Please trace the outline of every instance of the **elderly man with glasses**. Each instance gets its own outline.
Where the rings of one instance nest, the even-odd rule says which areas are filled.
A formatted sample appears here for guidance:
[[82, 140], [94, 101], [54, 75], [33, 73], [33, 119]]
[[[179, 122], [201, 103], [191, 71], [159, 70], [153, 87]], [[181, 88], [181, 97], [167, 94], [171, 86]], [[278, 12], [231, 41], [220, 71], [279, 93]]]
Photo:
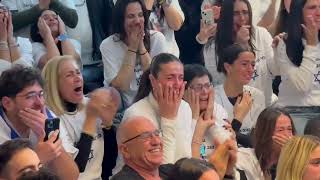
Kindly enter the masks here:
[[[117, 131], [117, 140], [119, 152], [122, 154], [125, 164], [121, 171], [112, 177], [112, 180], [124, 180], [128, 179], [132, 180], [155, 179], [159, 180], [162, 179], [168, 179], [172, 175], [174, 169], [172, 164], [163, 164], [163, 147], [161, 130], [157, 129], [153, 123], [147, 118], [140, 116], [135, 116], [127, 119], [121, 123]], [[233, 168], [236, 157], [235, 158], [236, 147], [235, 143], [230, 141], [220, 145], [216, 152], [211, 156], [210, 163], [217, 167], [217, 172], [222, 179], [226, 175], [226, 169]], [[232, 150], [233, 155], [229, 154]]]

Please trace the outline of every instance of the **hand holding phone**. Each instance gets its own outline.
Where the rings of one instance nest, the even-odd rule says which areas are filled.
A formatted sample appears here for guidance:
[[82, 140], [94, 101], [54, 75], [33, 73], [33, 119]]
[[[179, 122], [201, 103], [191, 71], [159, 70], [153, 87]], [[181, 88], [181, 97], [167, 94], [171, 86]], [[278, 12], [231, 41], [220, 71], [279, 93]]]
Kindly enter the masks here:
[[[56, 130], [59, 130], [60, 119], [58, 118], [54, 118], [52, 119], [46, 119], [45, 124], [45, 131], [46, 135], [45, 136], [44, 141], [47, 141], [52, 133]], [[59, 134], [57, 138], [55, 141], [58, 139], [59, 139]]]
[[210, 25], [214, 23], [214, 14], [213, 9], [209, 8], [211, 9], [203, 9], [201, 12], [201, 16], [203, 20], [206, 25]]

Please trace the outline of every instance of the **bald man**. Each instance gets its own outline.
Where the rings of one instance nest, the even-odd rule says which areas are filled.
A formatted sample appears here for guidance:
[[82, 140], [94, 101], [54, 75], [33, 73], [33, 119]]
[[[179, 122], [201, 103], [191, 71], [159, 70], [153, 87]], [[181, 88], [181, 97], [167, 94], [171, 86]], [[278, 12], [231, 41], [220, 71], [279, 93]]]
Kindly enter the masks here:
[[118, 150], [122, 154], [125, 164], [121, 171], [114, 176], [113, 176], [112, 180], [124, 180], [128, 179], [133, 180], [144, 180], [142, 179], [154, 180], [167, 179], [172, 172], [173, 166], [172, 164], [165, 164], [161, 165], [163, 161], [163, 146], [161, 136], [161, 131], [157, 129], [151, 121], [144, 117], [137, 116], [126, 119], [119, 127], [117, 133]]
[[118, 150], [123, 157], [125, 164], [121, 171], [112, 178], [113, 180], [132, 179], [132, 180], [139, 179], [163, 179], [167, 177], [173, 165], [164, 165], [160, 166], [163, 160], [163, 146], [161, 138], [161, 133], [152, 123], [152, 122], [144, 117], [132, 117], [123, 122], [119, 127], [117, 131]]

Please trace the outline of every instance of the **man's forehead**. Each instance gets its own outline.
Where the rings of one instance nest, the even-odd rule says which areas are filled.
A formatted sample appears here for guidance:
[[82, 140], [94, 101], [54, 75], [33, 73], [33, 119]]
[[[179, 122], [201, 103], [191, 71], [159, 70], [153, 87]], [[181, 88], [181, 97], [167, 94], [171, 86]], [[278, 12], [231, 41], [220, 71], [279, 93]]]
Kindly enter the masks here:
[[38, 82], [34, 82], [33, 84], [28, 85], [25, 87], [19, 92], [17, 93], [19, 94], [23, 93], [36, 92], [43, 91], [43, 89], [39, 83]]
[[128, 120], [126, 128], [127, 129], [132, 133], [140, 133], [148, 131], [152, 131], [156, 129], [155, 125], [152, 122], [152, 121], [144, 117], [134, 117], [136, 118], [128, 119]]

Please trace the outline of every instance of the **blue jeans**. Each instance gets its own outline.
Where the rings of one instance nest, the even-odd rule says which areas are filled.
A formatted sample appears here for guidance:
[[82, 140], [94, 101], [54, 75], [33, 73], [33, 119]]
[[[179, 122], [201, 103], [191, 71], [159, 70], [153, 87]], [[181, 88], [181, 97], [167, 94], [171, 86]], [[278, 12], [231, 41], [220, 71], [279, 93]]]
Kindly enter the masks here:
[[99, 64], [94, 64], [92, 65], [84, 65], [83, 68], [82, 73], [84, 81], [84, 93], [86, 94], [98, 88], [103, 87], [104, 76], [103, 75], [103, 65]]

